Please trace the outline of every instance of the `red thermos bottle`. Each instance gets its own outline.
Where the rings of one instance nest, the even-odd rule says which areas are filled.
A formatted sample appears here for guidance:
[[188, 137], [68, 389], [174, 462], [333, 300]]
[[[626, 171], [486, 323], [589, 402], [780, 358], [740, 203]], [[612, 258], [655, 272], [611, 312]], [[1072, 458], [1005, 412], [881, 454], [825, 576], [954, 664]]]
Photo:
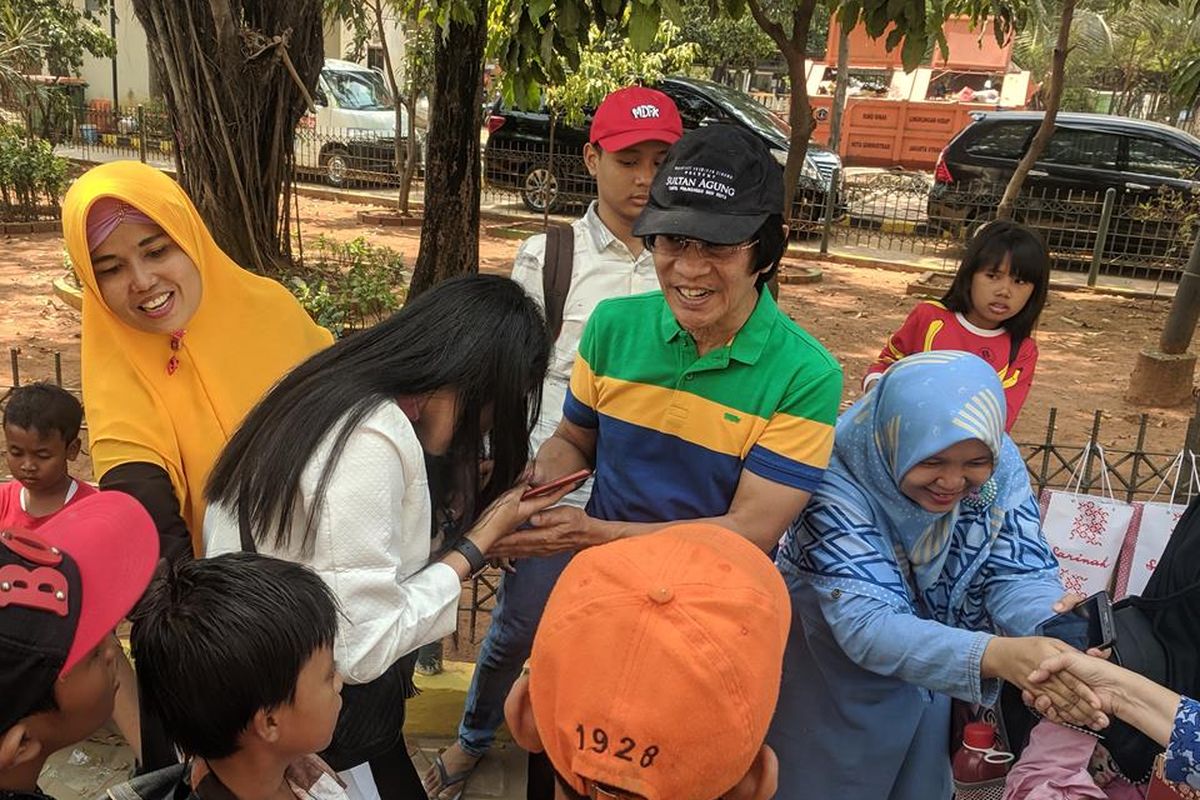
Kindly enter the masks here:
[[965, 726], [962, 745], [955, 755], [952, 764], [953, 777], [956, 784], [963, 789], [967, 785], [997, 780], [1006, 776], [1012, 764], [1013, 755], [995, 749], [995, 728], [988, 722], [972, 722]]

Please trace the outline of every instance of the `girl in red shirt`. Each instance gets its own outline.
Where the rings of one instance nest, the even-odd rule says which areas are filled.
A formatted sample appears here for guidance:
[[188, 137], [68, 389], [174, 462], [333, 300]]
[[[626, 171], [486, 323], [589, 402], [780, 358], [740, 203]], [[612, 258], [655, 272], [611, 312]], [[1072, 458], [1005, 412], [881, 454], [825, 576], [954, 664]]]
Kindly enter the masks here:
[[1025, 226], [1004, 220], [989, 223], [972, 238], [950, 288], [940, 301], [920, 302], [888, 341], [876, 362], [871, 365], [862, 383], [866, 392], [891, 364], [910, 354], [934, 350], [954, 350], [970, 352], [984, 359], [996, 369], [1003, 384], [1007, 406], [1006, 431], [1012, 430], [1031, 384], [1039, 351], [1032, 334], [1046, 301], [1050, 274], [1049, 253], [1040, 236]]

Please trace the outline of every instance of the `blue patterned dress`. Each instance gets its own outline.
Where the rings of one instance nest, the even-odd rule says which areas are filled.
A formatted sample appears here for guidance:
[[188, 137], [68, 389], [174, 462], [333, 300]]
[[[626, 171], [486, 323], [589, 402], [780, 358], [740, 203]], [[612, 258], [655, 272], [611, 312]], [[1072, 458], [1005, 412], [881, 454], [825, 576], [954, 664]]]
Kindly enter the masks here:
[[[944, 800], [951, 798], [949, 754], [949, 697], [990, 705], [998, 696], [999, 682], [980, 678], [981, 655], [994, 634], [1026, 635], [1052, 613], [1051, 605], [1063, 595], [1054, 558], [1041, 535], [1039, 513], [1019, 451], [1004, 433], [1003, 393], [994, 370], [973, 355], [931, 351], [894, 364], [872, 392], [849, 409], [839, 420], [833, 459], [823, 485], [782, 541], [777, 562], [791, 590], [794, 612], [779, 703], [768, 739], [780, 760], [779, 800]], [[996, 464], [989, 483], [948, 513], [927, 513], [900, 491], [899, 481], [913, 466], [968, 438], [985, 442]]]
[[1164, 777], [1169, 781], [1182, 784], [1195, 789], [1200, 789], [1200, 703], [1185, 696], [1179, 705], [1170, 741], [1167, 748], [1164, 769]]

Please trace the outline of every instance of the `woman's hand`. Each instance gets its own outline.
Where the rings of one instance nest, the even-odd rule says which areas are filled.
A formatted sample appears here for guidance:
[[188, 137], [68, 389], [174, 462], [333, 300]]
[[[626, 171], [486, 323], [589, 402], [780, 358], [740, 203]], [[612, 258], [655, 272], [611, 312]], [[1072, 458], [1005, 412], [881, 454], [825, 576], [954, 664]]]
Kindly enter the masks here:
[[465, 535], [489, 558], [500, 558], [513, 555], [509, 553], [493, 552], [494, 545], [529, 520], [531, 516], [553, 505], [575, 489], [575, 485], [567, 485], [548, 495], [522, 501], [522, 495], [531, 488], [529, 484], [522, 483], [501, 495], [481, 513], [475, 524]]
[[590, 517], [581, 509], [571, 506], [559, 506], [535, 514], [530, 520], [532, 527], [518, 531], [500, 541], [493, 551], [495, 555], [517, 558], [535, 556], [546, 556], [569, 551], [574, 551], [606, 542], [612, 537], [607, 533], [602, 524]]
[[1062, 641], [1045, 637], [997, 637], [992, 638], [985, 650], [981, 664], [981, 672], [985, 678], [1002, 678], [1036, 699], [1040, 697], [1057, 709], [1061, 720], [1078, 725], [1091, 725], [1101, 703], [1085, 682], [1067, 680], [1057, 675], [1049, 675], [1043, 680], [1035, 683], [1029, 678], [1044, 662], [1060, 654], [1078, 652]]
[[[1037, 686], [1055, 677], [1076, 692], [1078, 685], [1083, 685], [1096, 695], [1100, 705], [1089, 726], [1098, 730], [1108, 726], [1109, 720], [1106, 715], [1119, 716], [1121, 707], [1129, 702], [1125, 696], [1119, 668], [1107, 662], [1108, 652], [1093, 649], [1086, 655], [1073, 651], [1058, 654], [1044, 661], [1029, 676], [1029, 681]], [[1061, 714], [1049, 697], [1026, 691], [1022, 694], [1026, 702], [1052, 721], [1060, 721]]]
[[[1038, 684], [1057, 679], [1072, 687], [1084, 686], [1097, 697], [1099, 705], [1089, 726], [1098, 730], [1110, 724], [1109, 715], [1120, 718], [1137, 728], [1159, 744], [1165, 747], [1170, 739], [1176, 711], [1181, 700], [1180, 695], [1142, 676], [1106, 661], [1109, 653], [1094, 649], [1086, 655], [1074, 651], [1059, 654], [1044, 661], [1029, 677], [1032, 683]], [[1060, 721], [1064, 719], [1058, 708], [1041, 697], [1032, 697], [1034, 706], [1052, 721]]]
[[1069, 611], [1085, 600], [1083, 596], [1073, 593], [1067, 593], [1051, 607], [1055, 614], [1061, 614]]

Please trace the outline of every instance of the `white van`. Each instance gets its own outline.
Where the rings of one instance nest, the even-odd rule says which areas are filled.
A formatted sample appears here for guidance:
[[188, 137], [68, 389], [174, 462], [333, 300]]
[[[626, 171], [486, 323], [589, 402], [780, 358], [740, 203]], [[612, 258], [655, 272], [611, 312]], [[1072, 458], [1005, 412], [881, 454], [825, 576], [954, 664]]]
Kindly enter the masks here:
[[[351, 176], [377, 177], [383, 181], [394, 174], [394, 142], [396, 119], [393, 99], [384, 76], [377, 71], [349, 61], [326, 58], [318, 80], [314, 100], [317, 114], [305, 113], [298, 126], [295, 147], [296, 166], [305, 171], [321, 173], [332, 186], [344, 186]], [[401, 136], [407, 129], [407, 112], [401, 108]], [[418, 160], [422, 149], [422, 131], [418, 129]]]

